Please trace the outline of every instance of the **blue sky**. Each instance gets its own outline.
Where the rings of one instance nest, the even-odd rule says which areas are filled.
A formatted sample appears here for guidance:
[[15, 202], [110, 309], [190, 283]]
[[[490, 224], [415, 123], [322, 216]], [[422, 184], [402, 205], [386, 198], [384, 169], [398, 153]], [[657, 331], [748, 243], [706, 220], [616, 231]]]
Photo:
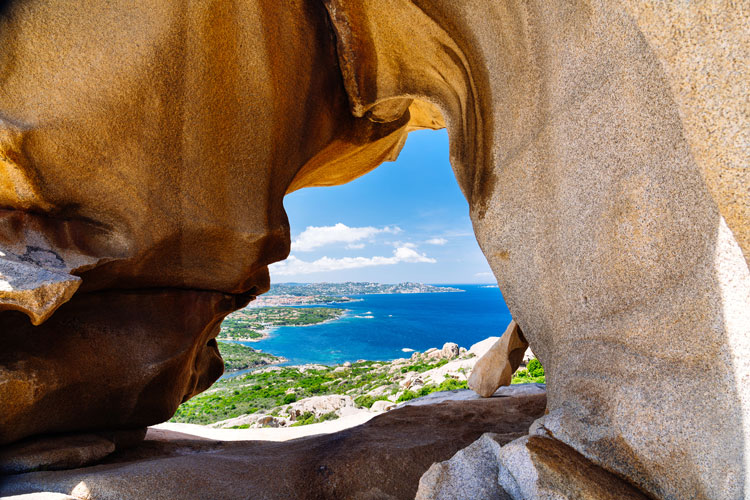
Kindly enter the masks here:
[[284, 202], [291, 226], [292, 246], [289, 260], [270, 266], [272, 282], [315, 282], [368, 281], [390, 283], [413, 281], [428, 283], [495, 283], [489, 267], [475, 240], [469, 216], [468, 204], [459, 189], [448, 160], [448, 137], [445, 131], [412, 131], [397, 161], [385, 163], [370, 173], [343, 186], [303, 189], [286, 196]]

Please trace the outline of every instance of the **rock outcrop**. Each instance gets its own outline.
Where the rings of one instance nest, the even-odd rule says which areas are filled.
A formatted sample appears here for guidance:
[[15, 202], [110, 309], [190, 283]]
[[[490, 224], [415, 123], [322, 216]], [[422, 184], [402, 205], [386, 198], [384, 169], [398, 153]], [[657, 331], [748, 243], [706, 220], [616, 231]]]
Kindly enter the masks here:
[[520, 389], [517, 395], [402, 407], [377, 416], [365, 424], [333, 434], [313, 436], [284, 442], [252, 441], [214, 441], [174, 432], [150, 430], [142, 445], [128, 451], [116, 452], [98, 466], [65, 471], [44, 471], [5, 477], [0, 484], [0, 496], [39, 492], [66, 494], [86, 500], [207, 497], [215, 500], [245, 498], [288, 499], [350, 498], [355, 499], [373, 499], [414, 498], [422, 474], [435, 462], [447, 460], [461, 448], [469, 445], [487, 431], [495, 433], [500, 443], [505, 443], [524, 435], [533, 421], [544, 412], [545, 394], [525, 395]]
[[209, 386], [221, 371], [213, 337], [222, 316], [268, 288], [268, 264], [286, 257], [290, 243], [282, 196], [298, 188], [344, 183], [395, 157], [410, 129], [448, 127], [453, 169], [469, 204], [473, 227], [512, 314], [548, 373], [548, 413], [539, 424], [547, 435], [658, 499], [750, 497], [746, 455], [750, 445], [750, 185], [746, 68], [750, 59], [750, 9], [735, 1], [582, 0], [577, 2], [412, 0], [360, 0], [209, 2], [71, 2], [33, 1], [0, 3], [0, 409], [0, 445], [41, 433], [138, 427], [166, 419], [182, 400]]
[[345, 415], [347, 410], [355, 410], [355, 405], [351, 396], [345, 395], [329, 395], [325, 396], [316, 396], [298, 401], [289, 405], [288, 410], [289, 417], [293, 420], [297, 420], [308, 412], [317, 418], [327, 414], [334, 414], [338, 416]]
[[[451, 162], [470, 206], [475, 232], [512, 314], [547, 372], [549, 414], [542, 423], [549, 433], [601, 467], [627, 478], [653, 497], [675, 499], [703, 495], [710, 498], [740, 498], [750, 494], [745, 466], [750, 430], [750, 375], [750, 292], [747, 145], [748, 115], [722, 109], [746, 109], [747, 86], [736, 87], [750, 54], [746, 33], [750, 12], [734, 2], [667, 3], [644, 0], [561, 2], [488, 2], [328, 0], [327, 5], [337, 33], [338, 53], [354, 114], [364, 116], [376, 105], [406, 97], [431, 100], [445, 116], [451, 141]], [[714, 10], [728, 19], [707, 24], [701, 17]]]
[[468, 381], [468, 386], [482, 397], [489, 397], [501, 386], [510, 385], [513, 375], [523, 361], [528, 345], [520, 329], [515, 321], [511, 321], [503, 335], [475, 364]]
[[558, 440], [536, 435], [523, 437], [507, 445], [502, 435], [488, 433], [472, 444], [456, 453], [450, 460], [435, 464], [420, 478], [420, 486], [416, 496], [416, 500], [496, 500], [557, 498], [583, 500], [648, 500], [647, 496], [633, 486], [608, 472], [595, 466], [584, 457]]
[[451, 459], [444, 462], [433, 464], [421, 478], [416, 500], [510, 500], [511, 498], [498, 482], [499, 465], [498, 458], [501, 447], [506, 443], [501, 436], [488, 433], [470, 445], [457, 452]]

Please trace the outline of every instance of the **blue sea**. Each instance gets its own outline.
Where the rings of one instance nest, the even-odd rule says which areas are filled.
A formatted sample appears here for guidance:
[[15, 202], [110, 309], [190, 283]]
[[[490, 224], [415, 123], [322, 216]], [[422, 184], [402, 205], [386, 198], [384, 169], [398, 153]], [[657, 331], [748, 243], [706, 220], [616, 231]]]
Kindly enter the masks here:
[[463, 347], [467, 347], [490, 336], [500, 336], [512, 319], [498, 287], [483, 285], [448, 285], [465, 291], [452, 293], [389, 294], [351, 296], [361, 301], [328, 306], [348, 309], [347, 315], [338, 320], [310, 326], [280, 327], [273, 331], [270, 337], [258, 342], [243, 343], [269, 353], [287, 358], [290, 364], [316, 363], [335, 364], [360, 360], [389, 360], [411, 356], [411, 352], [403, 349], [422, 351], [432, 347], [440, 348], [445, 342], [454, 342]]

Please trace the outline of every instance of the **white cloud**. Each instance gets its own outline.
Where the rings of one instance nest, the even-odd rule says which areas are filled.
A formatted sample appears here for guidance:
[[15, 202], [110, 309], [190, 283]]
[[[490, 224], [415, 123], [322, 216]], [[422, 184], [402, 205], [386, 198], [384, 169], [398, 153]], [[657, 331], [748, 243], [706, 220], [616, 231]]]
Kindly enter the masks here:
[[351, 243], [345, 246], [346, 249], [361, 249], [365, 247], [365, 244], [363, 243]]
[[409, 263], [436, 263], [436, 260], [407, 247], [400, 247], [395, 249], [391, 257], [378, 256], [370, 257], [351, 257], [335, 258], [323, 257], [314, 261], [304, 261], [292, 255], [286, 260], [269, 266], [272, 273], [277, 276], [286, 276], [357, 268], [396, 264], [404, 262]]
[[390, 241], [392, 242], [388, 242], [388, 244], [393, 246], [396, 248], [403, 247], [407, 248], [416, 249], [417, 245], [411, 242], [395, 241]]
[[309, 226], [292, 242], [291, 249], [294, 251], [310, 251], [323, 246], [336, 243], [345, 243], [352, 244], [364, 239], [370, 238], [379, 233], [385, 233], [396, 234], [401, 232], [400, 228], [396, 226], [387, 226], [383, 228], [378, 228], [370, 226], [364, 227], [349, 227], [342, 223], [338, 223], [333, 226], [320, 226], [322, 227]]
[[474, 274], [474, 276], [478, 278], [494, 278], [494, 274], [491, 272], [479, 272]]
[[444, 238], [438, 238], [432, 238], [426, 241], [427, 244], [438, 245], [444, 245], [448, 243], [448, 240]]

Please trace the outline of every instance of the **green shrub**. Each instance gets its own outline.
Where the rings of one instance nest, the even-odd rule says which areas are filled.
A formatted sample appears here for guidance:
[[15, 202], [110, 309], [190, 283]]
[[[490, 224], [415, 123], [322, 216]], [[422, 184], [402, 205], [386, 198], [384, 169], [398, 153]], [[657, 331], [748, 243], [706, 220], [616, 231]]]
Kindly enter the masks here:
[[436, 389], [436, 391], [443, 391], [463, 389], [467, 388], [467, 381], [460, 381], [456, 379], [450, 378], [446, 378]]
[[295, 393], [290, 393], [285, 395], [282, 401], [282, 405], [283, 403], [284, 405], [293, 403], [297, 401], [297, 398]]
[[545, 383], [546, 379], [544, 369], [540, 362], [536, 358], [529, 361], [527, 365], [526, 369], [519, 369], [514, 375], [511, 384], [528, 383]]
[[364, 395], [358, 397], [354, 399], [355, 404], [362, 407], [370, 409], [376, 401], [384, 400], [388, 400], [388, 397], [382, 396], [374, 397], [370, 395]]
[[402, 402], [411, 400], [419, 396], [418, 395], [418, 394], [412, 391], [409, 390], [405, 390], [397, 400], [397, 402]]
[[529, 375], [533, 377], [544, 376], [545, 374], [544, 369], [538, 359], [534, 358], [528, 362], [526, 369]]

